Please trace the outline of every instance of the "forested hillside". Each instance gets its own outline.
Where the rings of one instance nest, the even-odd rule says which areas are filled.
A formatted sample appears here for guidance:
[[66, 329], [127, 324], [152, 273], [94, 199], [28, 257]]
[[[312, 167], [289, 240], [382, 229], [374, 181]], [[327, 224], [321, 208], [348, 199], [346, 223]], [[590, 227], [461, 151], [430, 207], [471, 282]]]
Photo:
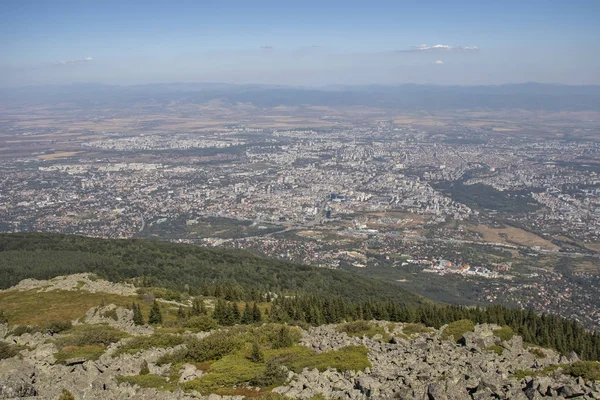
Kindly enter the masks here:
[[202, 293], [208, 286], [221, 288], [229, 292], [231, 299], [245, 298], [249, 292], [259, 290], [264, 292], [326, 294], [332, 296], [339, 296], [347, 300], [365, 300], [375, 297], [380, 300], [388, 300], [407, 306], [423, 303], [423, 298], [395, 285], [359, 276], [349, 272], [317, 268], [258, 257], [252, 253], [232, 250], [214, 249], [182, 244], [176, 244], [147, 240], [112, 240], [53, 234], [20, 233], [16, 234], [0, 234], [0, 289], [8, 288], [27, 278], [46, 279], [56, 276], [84, 272], [90, 272], [112, 281], [118, 281], [145, 276], [145, 284], [187, 291], [191, 294]]

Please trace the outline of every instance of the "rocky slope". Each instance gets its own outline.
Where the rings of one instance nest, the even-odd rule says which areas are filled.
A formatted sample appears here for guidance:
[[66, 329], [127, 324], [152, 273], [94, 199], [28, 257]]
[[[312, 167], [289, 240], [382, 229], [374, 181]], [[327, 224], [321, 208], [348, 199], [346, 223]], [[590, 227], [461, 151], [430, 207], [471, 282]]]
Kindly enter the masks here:
[[[287, 370], [287, 376], [272, 388], [274, 398], [312, 399], [319, 394], [328, 399], [424, 399], [434, 400], [457, 399], [518, 399], [563, 398], [600, 399], [600, 382], [568, 374], [568, 366], [577, 361], [577, 355], [561, 356], [552, 350], [529, 347], [516, 335], [503, 336], [498, 334], [500, 327], [486, 324], [475, 326], [474, 331], [460, 332], [460, 338], [447, 337], [444, 326], [438, 330], [408, 324], [371, 321], [368, 325], [373, 331], [351, 336], [334, 324], [302, 330], [298, 348], [307, 348], [317, 353], [329, 353], [352, 346], [364, 346], [368, 351], [368, 361], [373, 366], [358, 370], [313, 369]], [[211, 332], [178, 332], [188, 339], [170, 347], [142, 349], [136, 352], [119, 351], [137, 338], [150, 337], [155, 331], [154, 327], [134, 325], [132, 311], [110, 304], [92, 308], [81, 318], [72, 322], [75, 329], [93, 326], [107, 327], [128, 337], [117, 339], [102, 349], [102, 354], [94, 358], [74, 357], [59, 360], [60, 342], [72, 333], [37, 332], [20, 334], [5, 324], [0, 324], [0, 399], [24, 398], [57, 399], [65, 388], [77, 399], [218, 399], [222, 398], [241, 399], [242, 395], [224, 396], [191, 390], [183, 391], [184, 385], [210, 373], [199, 363], [188, 362], [158, 366], [157, 360], [162, 356], [186, 347], [190, 338], [202, 340]], [[133, 287], [111, 284], [82, 275], [48, 281], [24, 281], [15, 290], [84, 290], [131, 294], [136, 292]], [[125, 382], [122, 377], [138, 377], [146, 365], [150, 374], [173, 384], [172, 392]], [[12, 355], [2, 355], [2, 345], [18, 350]], [[243, 388], [247, 393], [258, 389], [245, 381]], [[217, 335], [227, 336], [232, 332], [222, 328]]]

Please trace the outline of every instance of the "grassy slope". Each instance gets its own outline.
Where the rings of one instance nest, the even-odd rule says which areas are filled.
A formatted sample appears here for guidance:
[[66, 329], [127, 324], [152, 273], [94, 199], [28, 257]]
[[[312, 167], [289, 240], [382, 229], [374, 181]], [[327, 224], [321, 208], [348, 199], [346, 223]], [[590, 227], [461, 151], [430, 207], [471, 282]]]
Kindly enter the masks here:
[[16, 234], [0, 234], [0, 288], [7, 288], [26, 278], [46, 279], [59, 275], [82, 272], [92, 272], [113, 281], [142, 276], [153, 276], [156, 285], [181, 289], [186, 285], [194, 286], [206, 283], [236, 283], [248, 288], [277, 291], [296, 292], [325, 293], [355, 300], [364, 300], [369, 298], [388, 299], [408, 305], [413, 305], [424, 301], [422, 297], [395, 285], [359, 276], [351, 272], [322, 269], [259, 257], [249, 252], [210, 248], [145, 240], [107, 240], [55, 234], [20, 233]]

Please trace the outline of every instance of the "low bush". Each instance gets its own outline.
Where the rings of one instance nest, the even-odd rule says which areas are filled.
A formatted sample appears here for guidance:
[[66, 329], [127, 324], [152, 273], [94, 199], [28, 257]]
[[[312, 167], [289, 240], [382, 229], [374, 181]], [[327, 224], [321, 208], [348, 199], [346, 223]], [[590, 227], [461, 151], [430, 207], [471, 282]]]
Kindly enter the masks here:
[[83, 358], [87, 360], [96, 360], [105, 352], [106, 348], [101, 345], [86, 345], [82, 346], [66, 346], [56, 353], [54, 355], [57, 363], [64, 363], [68, 360], [74, 358]]
[[29, 326], [21, 325], [13, 328], [9, 333], [9, 335], [18, 336], [20, 336], [26, 333], [32, 334], [40, 332], [43, 332], [43, 329], [37, 326]]
[[303, 368], [307, 368], [311, 369], [316, 368], [320, 371], [324, 371], [329, 367], [335, 368], [339, 371], [348, 371], [346, 370], [361, 371], [372, 366], [368, 358], [368, 349], [363, 346], [348, 346], [335, 351], [317, 353], [303, 346], [295, 346], [291, 348], [266, 352], [267, 358], [275, 360], [281, 364], [296, 372], [301, 372]]
[[51, 321], [47, 326], [47, 330], [54, 334], [63, 332], [72, 328], [72, 325], [71, 321]]
[[137, 385], [142, 388], [154, 388], [164, 390], [176, 390], [176, 385], [172, 383], [165, 377], [153, 374], [144, 374], [146, 375], [128, 376], [117, 376], [117, 383], [128, 383], [132, 385]]
[[373, 324], [367, 321], [361, 321], [355, 321], [343, 324], [337, 327], [338, 332], [344, 332], [353, 337], [361, 337], [365, 336], [371, 338], [378, 334], [382, 335], [387, 342], [391, 337], [386, 333], [384, 328]]
[[493, 345], [482, 349], [485, 351], [492, 351], [498, 355], [502, 355], [504, 351], [504, 348], [498, 345]]
[[444, 340], [449, 340], [452, 336], [454, 341], [459, 341], [465, 333], [474, 331], [475, 325], [473, 321], [465, 319], [450, 323], [442, 332], [440, 337]]
[[566, 373], [575, 377], [582, 377], [589, 380], [600, 380], [600, 363], [593, 361], [578, 361], [570, 365], [565, 368], [565, 373]]
[[433, 332], [434, 330], [431, 328], [426, 327], [424, 324], [420, 323], [408, 323], [403, 326], [402, 331], [405, 334], [410, 336], [420, 334]]
[[129, 354], [133, 354], [143, 350], [146, 350], [152, 348], [165, 348], [174, 347], [182, 344], [185, 342], [185, 338], [180, 335], [176, 335], [165, 333], [155, 333], [153, 335], [147, 336], [139, 336], [135, 337], [115, 351], [115, 356], [126, 353]]
[[500, 328], [493, 331], [493, 334], [498, 337], [503, 341], [509, 341], [515, 334], [515, 333], [510, 326], [505, 325]]
[[11, 345], [5, 342], [0, 341], [0, 360], [7, 359], [15, 356], [18, 355], [18, 347], [14, 345]]
[[183, 327], [201, 331], [208, 331], [213, 330], [218, 328], [219, 326], [216, 320], [211, 317], [207, 315], [197, 315], [199, 316], [194, 316], [190, 318], [184, 323]]
[[60, 395], [57, 400], [75, 400], [75, 398], [73, 394], [69, 391], [67, 389], [63, 389]]
[[187, 343], [187, 357], [194, 362], [201, 362], [211, 360], [217, 360], [231, 353], [235, 350], [239, 348], [241, 344], [235, 336], [230, 336], [221, 332], [216, 332], [201, 339], [191, 338]]
[[543, 350], [537, 347], [533, 347], [535, 348], [528, 348], [529, 352], [539, 358], [545, 358], [546, 356], [546, 355], [543, 351]]
[[186, 383], [184, 387], [189, 390], [197, 390], [204, 394], [212, 393], [220, 388], [225, 387], [239, 386], [241, 384], [253, 381], [259, 376], [263, 375], [265, 370], [264, 364], [258, 363], [254, 363], [244, 357], [236, 354], [230, 354], [213, 363], [210, 368], [210, 372], [195, 380]]
[[101, 316], [104, 318], [108, 318], [114, 320], [114, 321], [118, 321], [118, 317], [116, 308], [112, 308], [114, 309], [108, 310], [103, 312]]
[[57, 339], [56, 343], [60, 346], [77, 346], [98, 345], [107, 346], [112, 343], [114, 343], [128, 336], [127, 334], [110, 326], [104, 325], [81, 325], [74, 327], [68, 331], [69, 335]]

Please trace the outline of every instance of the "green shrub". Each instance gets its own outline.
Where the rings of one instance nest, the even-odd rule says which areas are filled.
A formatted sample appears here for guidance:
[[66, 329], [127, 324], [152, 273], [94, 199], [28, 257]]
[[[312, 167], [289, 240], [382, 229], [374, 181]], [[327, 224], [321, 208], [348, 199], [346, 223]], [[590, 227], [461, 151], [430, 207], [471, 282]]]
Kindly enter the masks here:
[[224, 357], [212, 364], [208, 373], [195, 380], [185, 383], [184, 388], [190, 390], [197, 390], [204, 394], [213, 393], [223, 387], [229, 387], [236, 386], [256, 380], [256, 378], [264, 373], [265, 368], [263, 364], [257, 364], [237, 354], [231, 354]]
[[142, 363], [139, 375], [146, 375], [150, 374], [149, 366], [146, 360], [145, 359]]
[[290, 347], [295, 344], [295, 339], [291, 328], [287, 326], [283, 325], [278, 329], [276, 337], [272, 339], [271, 345], [272, 343], [272, 348], [276, 349]]
[[167, 364], [177, 364], [185, 362], [188, 358], [188, 352], [187, 348], [182, 348], [177, 350], [164, 354], [157, 359], [156, 364], [160, 366]]
[[17, 355], [18, 355], [18, 348], [17, 346], [8, 344], [5, 342], [0, 341], [0, 360], [1, 360], [13, 357]]
[[482, 349], [485, 351], [492, 351], [498, 355], [502, 355], [504, 350], [504, 348], [498, 345], [493, 345]]
[[152, 336], [138, 336], [133, 338], [121, 347], [115, 352], [115, 356], [126, 353], [129, 354], [133, 354], [143, 350], [146, 350], [152, 348], [165, 348], [174, 347], [182, 344], [185, 342], [185, 338], [180, 335], [175, 335], [155, 332]]
[[403, 326], [402, 331], [405, 334], [410, 336], [420, 334], [433, 332], [434, 330], [431, 328], [426, 327], [424, 324], [420, 323], [408, 323]]
[[73, 394], [69, 391], [67, 389], [63, 389], [60, 396], [59, 396], [57, 400], [75, 400], [75, 398]]
[[389, 334], [385, 332], [385, 328], [372, 324], [367, 321], [355, 321], [343, 324], [337, 327], [338, 332], [344, 332], [353, 337], [361, 337], [365, 336], [371, 338], [378, 334], [383, 336], [386, 341], [389, 341], [391, 338]]
[[593, 361], [578, 361], [570, 365], [565, 368], [565, 373], [566, 373], [575, 377], [582, 377], [589, 380], [600, 380], [600, 363]]
[[348, 346], [335, 351], [317, 353], [303, 346], [295, 346], [290, 348], [266, 352], [267, 358], [276, 360], [281, 364], [296, 372], [300, 372], [303, 368], [307, 368], [311, 369], [316, 368], [320, 371], [324, 371], [329, 367], [335, 368], [339, 371], [348, 371], [346, 370], [361, 371], [372, 366], [368, 358], [368, 349], [363, 346]]
[[560, 368], [565, 366], [561, 364], [553, 364], [555, 365], [550, 365], [543, 368], [535, 371], [531, 370], [518, 370], [511, 376], [518, 379], [523, 379], [527, 377], [531, 377], [546, 376]]
[[108, 325], [81, 325], [73, 327], [69, 332], [69, 335], [56, 340], [58, 346], [75, 346], [98, 345], [107, 346], [118, 341], [127, 336], [128, 335]]
[[473, 332], [475, 328], [475, 324], [471, 320], [463, 319], [450, 323], [442, 332], [440, 337], [444, 340], [449, 340], [452, 336], [455, 341], [459, 341], [465, 333], [469, 332]]
[[43, 329], [37, 326], [15, 326], [9, 333], [9, 335], [18, 336], [20, 336], [26, 333], [32, 334], [34, 333], [43, 332]]
[[272, 359], [266, 362], [265, 369], [263, 373], [255, 377], [250, 383], [256, 386], [272, 386], [276, 384], [283, 384], [287, 378], [287, 371], [281, 363], [276, 359]]
[[240, 347], [240, 343], [236, 338], [221, 332], [216, 332], [201, 339], [191, 338], [187, 343], [187, 356], [191, 361], [200, 362], [211, 360], [217, 360], [231, 353]]
[[295, 344], [300, 340], [302, 334], [298, 328], [279, 324], [271, 323], [256, 327], [248, 327], [246, 326], [238, 328], [238, 333], [243, 341], [248, 342], [256, 342], [267, 348], [275, 348], [279, 346], [283, 346]]
[[355, 321], [343, 324], [337, 327], [338, 332], [344, 332], [352, 336], [362, 336], [362, 333], [369, 331], [373, 327], [369, 322], [362, 320], [358, 320], [360, 321]]
[[8, 317], [4, 314], [3, 310], [0, 309], [0, 324], [7, 324], [8, 322]]
[[543, 350], [537, 347], [533, 347], [535, 348], [528, 348], [529, 352], [539, 358], [545, 358], [546, 356], [546, 355], [543, 351]]
[[500, 328], [493, 331], [493, 334], [498, 337], [503, 341], [509, 341], [515, 334], [515, 333], [510, 326], [505, 325]]
[[71, 321], [51, 321], [47, 326], [47, 330], [48, 330], [55, 334], [58, 333], [68, 330], [72, 328], [72, 324]]
[[109, 318], [115, 320], [113, 321], [118, 321], [118, 317], [116, 308], [113, 308], [113, 309], [103, 312], [101, 316], [104, 318]]
[[185, 322], [184, 327], [200, 331], [208, 331], [213, 330], [218, 328], [219, 326], [216, 320], [211, 317], [207, 315], [199, 315], [191, 317]]

